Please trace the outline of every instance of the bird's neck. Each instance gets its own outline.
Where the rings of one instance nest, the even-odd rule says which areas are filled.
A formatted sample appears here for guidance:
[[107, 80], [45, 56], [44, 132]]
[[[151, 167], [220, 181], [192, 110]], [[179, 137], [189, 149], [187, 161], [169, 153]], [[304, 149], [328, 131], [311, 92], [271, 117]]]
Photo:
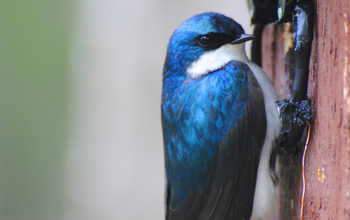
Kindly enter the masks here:
[[238, 45], [228, 44], [224, 45], [219, 48], [215, 50], [206, 52], [200, 56], [198, 60], [194, 62], [187, 68], [186, 72], [189, 76], [193, 78], [197, 78], [219, 69], [223, 67], [232, 60], [244, 62], [248, 62], [249, 61], [246, 55], [245, 50], [245, 44], [243, 43]]

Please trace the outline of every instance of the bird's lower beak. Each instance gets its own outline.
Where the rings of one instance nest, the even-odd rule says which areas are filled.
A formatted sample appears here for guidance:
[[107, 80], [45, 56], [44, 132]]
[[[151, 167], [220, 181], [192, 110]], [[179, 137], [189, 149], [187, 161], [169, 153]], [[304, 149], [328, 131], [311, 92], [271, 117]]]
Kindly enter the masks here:
[[247, 41], [252, 40], [256, 37], [252, 36], [254, 35], [242, 34], [241, 35], [238, 39], [233, 40], [235, 41], [230, 42], [230, 44], [237, 44], [242, 43]]

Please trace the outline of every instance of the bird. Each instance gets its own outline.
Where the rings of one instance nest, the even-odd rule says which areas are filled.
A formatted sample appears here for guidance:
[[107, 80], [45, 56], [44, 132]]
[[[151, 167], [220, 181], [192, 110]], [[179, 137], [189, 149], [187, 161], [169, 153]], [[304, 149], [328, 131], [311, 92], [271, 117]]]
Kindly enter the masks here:
[[248, 59], [245, 50], [245, 42], [253, 39], [253, 35], [245, 34], [241, 25], [231, 18], [215, 12], [206, 12], [194, 16], [182, 23], [173, 33], [168, 44], [163, 71], [163, 81], [161, 103], [161, 116], [164, 147], [165, 169], [166, 176], [165, 187], [165, 220], [187, 220], [206, 219], [215, 220], [236, 219], [255, 220], [273, 217], [277, 203], [276, 192], [278, 186], [276, 173], [271, 169], [270, 163], [275, 141], [281, 130], [281, 124], [276, 103], [278, 99], [276, 92], [270, 80], [264, 71], [257, 65]]

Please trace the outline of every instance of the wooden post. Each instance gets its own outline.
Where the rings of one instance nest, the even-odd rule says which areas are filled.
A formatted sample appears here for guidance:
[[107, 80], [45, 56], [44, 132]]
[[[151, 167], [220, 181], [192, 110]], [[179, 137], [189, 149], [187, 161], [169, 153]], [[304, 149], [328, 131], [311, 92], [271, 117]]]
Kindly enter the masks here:
[[[304, 208], [304, 219], [350, 219], [350, 175], [349, 171], [350, 165], [350, 33], [350, 0], [315, 0], [316, 11], [314, 31], [314, 38], [311, 55], [308, 95], [312, 102], [314, 113], [314, 119], [311, 124], [311, 132], [310, 141], [305, 163], [306, 189]], [[278, 26], [271, 25], [265, 28], [263, 35], [263, 68], [270, 76], [274, 84], [280, 99], [289, 98], [293, 82], [292, 65], [288, 64], [289, 57], [285, 49], [288, 42], [288, 36], [290, 32], [286, 23]], [[281, 162], [289, 168], [282, 170], [284, 184], [282, 194], [283, 201], [282, 206], [282, 219], [299, 219], [300, 214], [302, 182], [300, 176], [300, 155], [302, 147], [295, 158], [281, 158]]]

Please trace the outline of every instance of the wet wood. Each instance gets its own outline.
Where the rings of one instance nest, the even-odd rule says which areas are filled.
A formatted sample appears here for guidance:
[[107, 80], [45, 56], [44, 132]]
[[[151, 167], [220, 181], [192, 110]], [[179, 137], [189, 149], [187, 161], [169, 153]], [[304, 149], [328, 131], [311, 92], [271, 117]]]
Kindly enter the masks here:
[[[312, 101], [315, 116], [312, 125], [310, 143], [306, 158], [305, 172], [306, 176], [306, 194], [304, 206], [304, 219], [350, 219], [350, 176], [349, 172], [350, 164], [350, 42], [349, 30], [350, 26], [350, 0], [317, 0], [315, 3], [317, 14], [315, 18], [314, 38], [310, 62], [310, 68], [308, 96]], [[289, 62], [292, 58], [285, 54], [285, 42], [283, 38], [287, 27], [281, 25], [275, 26], [271, 25], [265, 28], [263, 35], [263, 68], [271, 77], [280, 99], [290, 98], [294, 75], [292, 70], [292, 66]], [[284, 183], [282, 193], [282, 219], [297, 219], [300, 215], [300, 196], [302, 188], [300, 176], [300, 158], [302, 147], [295, 158], [281, 158], [281, 162], [288, 170], [282, 170]]]

